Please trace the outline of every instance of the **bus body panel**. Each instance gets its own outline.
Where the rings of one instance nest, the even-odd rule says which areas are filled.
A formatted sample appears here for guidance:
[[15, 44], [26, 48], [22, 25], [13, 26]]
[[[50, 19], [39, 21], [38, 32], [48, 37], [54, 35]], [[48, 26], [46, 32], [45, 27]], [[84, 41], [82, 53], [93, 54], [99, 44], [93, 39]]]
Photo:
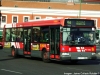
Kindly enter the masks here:
[[82, 47], [78, 46], [80, 47], [76, 46], [78, 47], [74, 46], [70, 47], [72, 46], [60, 45], [60, 52], [96, 52], [96, 46], [95, 46], [90, 47], [92, 46], [89, 47], [80, 46]]
[[92, 55], [92, 52], [87, 52], [89, 53], [85, 52], [77, 52], [79, 53], [75, 52], [72, 52], [68, 53], [63, 53], [65, 54], [61, 53], [60, 52], [61, 57], [60, 55], [61, 60], [89, 60], [96, 59], [96, 57], [93, 53]]

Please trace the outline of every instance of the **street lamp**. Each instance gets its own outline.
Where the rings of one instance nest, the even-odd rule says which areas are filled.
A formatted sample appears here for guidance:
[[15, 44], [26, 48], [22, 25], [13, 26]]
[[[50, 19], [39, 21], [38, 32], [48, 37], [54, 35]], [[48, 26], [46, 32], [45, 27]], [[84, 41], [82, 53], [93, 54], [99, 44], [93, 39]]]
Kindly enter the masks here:
[[79, 19], [81, 16], [81, 12], [82, 4], [82, 0], [80, 0], [80, 6], [79, 15]]

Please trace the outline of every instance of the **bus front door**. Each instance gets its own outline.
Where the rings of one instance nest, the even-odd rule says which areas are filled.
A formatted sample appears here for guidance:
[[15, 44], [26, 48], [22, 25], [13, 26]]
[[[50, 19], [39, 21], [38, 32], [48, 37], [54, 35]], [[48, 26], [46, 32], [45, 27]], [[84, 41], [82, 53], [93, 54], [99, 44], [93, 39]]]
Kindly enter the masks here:
[[60, 33], [59, 28], [50, 28], [50, 52], [51, 58], [58, 59], [59, 59], [60, 52], [59, 45], [60, 39], [59, 41], [60, 36], [59, 35]]
[[30, 56], [31, 48], [31, 28], [24, 28], [24, 42], [23, 40], [24, 44], [24, 55], [28, 55], [29, 54]]

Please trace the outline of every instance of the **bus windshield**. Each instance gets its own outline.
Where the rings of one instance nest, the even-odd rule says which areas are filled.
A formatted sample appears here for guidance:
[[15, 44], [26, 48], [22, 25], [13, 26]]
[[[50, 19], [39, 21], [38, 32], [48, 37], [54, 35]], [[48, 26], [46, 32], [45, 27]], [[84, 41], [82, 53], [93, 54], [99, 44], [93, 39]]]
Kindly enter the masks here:
[[80, 28], [76, 27], [78, 28], [74, 27], [76, 28], [63, 28], [63, 44], [66, 45], [95, 45], [95, 29], [93, 28]]

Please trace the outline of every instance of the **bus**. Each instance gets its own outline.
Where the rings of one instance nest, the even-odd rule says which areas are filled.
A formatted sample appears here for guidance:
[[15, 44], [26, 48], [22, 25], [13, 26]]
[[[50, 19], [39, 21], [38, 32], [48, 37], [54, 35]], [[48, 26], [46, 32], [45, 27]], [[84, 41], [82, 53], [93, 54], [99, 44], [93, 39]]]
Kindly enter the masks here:
[[59, 18], [56, 18], [52, 19], [47, 19], [35, 20], [27, 22], [19, 23], [13, 23], [8, 25], [4, 25], [4, 35], [2, 35], [6, 38], [3, 38], [4, 42], [4, 43], [9, 42], [10, 42], [11, 54], [13, 57], [17, 57], [21, 55], [27, 57], [35, 57], [42, 58], [44, 62], [49, 62], [52, 60], [60, 61], [64, 61], [68, 60], [72, 62], [77, 62], [80, 60], [95, 60], [96, 58], [95, 53], [96, 55], [96, 51], [95, 34], [96, 28], [94, 22], [94, 20], [84, 19], [69, 19]]

